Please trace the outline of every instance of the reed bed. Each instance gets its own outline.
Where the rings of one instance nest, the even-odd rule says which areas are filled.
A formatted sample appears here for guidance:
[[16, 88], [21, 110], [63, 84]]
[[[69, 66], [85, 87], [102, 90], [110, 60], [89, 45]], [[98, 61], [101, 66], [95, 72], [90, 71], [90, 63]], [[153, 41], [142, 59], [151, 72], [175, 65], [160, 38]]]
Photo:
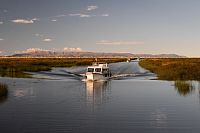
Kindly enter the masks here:
[[186, 96], [191, 93], [194, 92], [195, 88], [192, 83], [191, 81], [183, 81], [177, 80], [179, 81], [175, 81], [174, 85], [175, 87], [175, 91], [176, 89], [178, 93], [183, 96]]
[[160, 59], [144, 59], [139, 62], [139, 63], [142, 67], [151, 71], [152, 72], [157, 74], [158, 78], [158, 79], [165, 80], [196, 80], [200, 81], [200, 58], [164, 58]]
[[[24, 73], [25, 72], [30, 72], [47, 71], [51, 70], [52, 67], [63, 67], [82, 66], [89, 65], [96, 60], [94, 59], [96, 58], [0, 58], [0, 76], [5, 77], [19, 77], [17, 78], [23, 77], [24, 79], [24, 77], [28, 78], [32, 76], [29, 75]], [[127, 59], [123, 58], [99, 58], [98, 61], [101, 62], [105, 62], [110, 63], [124, 61]]]

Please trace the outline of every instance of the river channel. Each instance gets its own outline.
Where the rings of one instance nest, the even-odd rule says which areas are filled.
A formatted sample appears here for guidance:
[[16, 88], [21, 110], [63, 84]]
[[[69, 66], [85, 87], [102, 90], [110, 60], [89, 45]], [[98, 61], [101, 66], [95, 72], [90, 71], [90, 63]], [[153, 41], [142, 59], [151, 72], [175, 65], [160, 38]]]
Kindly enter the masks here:
[[60, 68], [54, 68], [49, 72], [44, 72], [32, 73], [34, 78], [30, 79], [1, 77], [0, 82], [8, 85], [8, 95], [6, 98], [0, 99], [0, 129], [1, 133], [55, 133], [107, 133], [161, 133], [179, 133], [195, 133], [200, 131], [200, 83], [195, 81], [187, 81], [183, 82], [152, 80], [156, 78], [156, 76], [148, 71], [141, 68], [138, 64], [138, 62], [122, 62], [120, 63], [114, 63], [109, 65], [116, 78], [103, 82], [87, 82], [77, 75], [85, 72], [86, 67]]

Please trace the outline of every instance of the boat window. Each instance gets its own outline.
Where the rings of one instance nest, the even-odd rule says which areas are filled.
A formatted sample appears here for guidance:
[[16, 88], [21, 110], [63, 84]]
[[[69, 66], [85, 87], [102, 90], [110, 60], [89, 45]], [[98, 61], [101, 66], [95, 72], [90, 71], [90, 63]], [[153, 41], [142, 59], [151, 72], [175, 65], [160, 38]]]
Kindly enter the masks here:
[[88, 68], [88, 72], [93, 72], [94, 70], [94, 68]]
[[96, 67], [95, 72], [101, 72], [101, 68], [97, 68]]
[[108, 71], [108, 69], [102, 69], [103, 74], [104, 73], [107, 73]]

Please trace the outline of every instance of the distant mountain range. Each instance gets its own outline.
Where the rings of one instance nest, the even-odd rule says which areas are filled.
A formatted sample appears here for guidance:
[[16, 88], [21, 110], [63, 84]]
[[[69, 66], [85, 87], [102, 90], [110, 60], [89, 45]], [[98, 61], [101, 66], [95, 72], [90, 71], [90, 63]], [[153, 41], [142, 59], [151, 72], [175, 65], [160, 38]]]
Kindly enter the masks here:
[[160, 54], [156, 55], [148, 54], [140, 54], [124, 53], [112, 53], [90, 52], [61, 52], [45, 51], [35, 51], [33, 52], [25, 53], [15, 54], [11, 56], [14, 57], [83, 57], [87, 58], [92, 57], [122, 57], [126, 58], [135, 57], [143, 57], [148, 58], [146, 57], [153, 58], [181, 58], [186, 56], [182, 56], [174, 54]]

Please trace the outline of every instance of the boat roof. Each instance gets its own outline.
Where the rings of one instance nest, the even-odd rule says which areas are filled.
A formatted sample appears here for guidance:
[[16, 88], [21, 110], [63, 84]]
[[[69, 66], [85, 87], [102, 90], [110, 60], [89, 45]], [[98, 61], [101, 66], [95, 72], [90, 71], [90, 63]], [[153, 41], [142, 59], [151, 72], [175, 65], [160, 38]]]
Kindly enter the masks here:
[[96, 62], [94, 63], [90, 66], [87, 67], [89, 68], [108, 68], [108, 64], [103, 62], [99, 62], [99, 63]]

